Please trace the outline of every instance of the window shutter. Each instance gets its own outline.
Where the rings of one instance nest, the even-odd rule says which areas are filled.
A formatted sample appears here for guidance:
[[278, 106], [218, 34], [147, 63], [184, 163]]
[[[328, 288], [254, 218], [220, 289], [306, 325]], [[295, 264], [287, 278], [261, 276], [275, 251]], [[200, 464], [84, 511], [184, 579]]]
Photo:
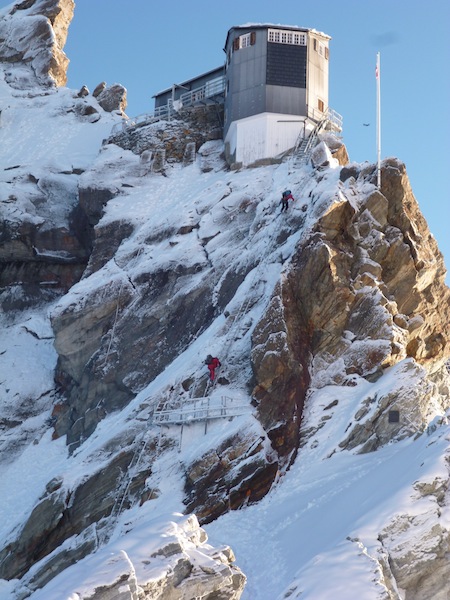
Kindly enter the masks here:
[[236, 37], [233, 41], [233, 49], [234, 51], [239, 50], [240, 44], [240, 42], [239, 37]]
[[256, 32], [252, 31], [250, 37], [250, 45], [255, 45], [256, 41]]
[[328, 61], [329, 57], [329, 50], [326, 46], [325, 51], [325, 57]]

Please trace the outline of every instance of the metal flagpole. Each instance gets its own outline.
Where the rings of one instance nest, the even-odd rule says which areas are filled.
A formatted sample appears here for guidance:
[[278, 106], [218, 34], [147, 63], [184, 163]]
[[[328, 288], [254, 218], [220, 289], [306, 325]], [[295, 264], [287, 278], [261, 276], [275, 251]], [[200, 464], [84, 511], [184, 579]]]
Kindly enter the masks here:
[[377, 55], [376, 71], [377, 91], [377, 186], [380, 191], [381, 185], [381, 118], [380, 95], [380, 52], [378, 52]]

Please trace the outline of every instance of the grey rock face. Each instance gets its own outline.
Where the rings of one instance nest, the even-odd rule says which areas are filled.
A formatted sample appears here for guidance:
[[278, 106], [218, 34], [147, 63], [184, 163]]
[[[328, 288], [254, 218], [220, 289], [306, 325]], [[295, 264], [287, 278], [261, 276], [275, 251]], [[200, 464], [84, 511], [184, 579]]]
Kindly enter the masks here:
[[[6, 579], [21, 578], [31, 566], [49, 554], [71, 536], [80, 534], [92, 524], [97, 522], [111, 512], [114, 502], [114, 496], [109, 493], [117, 487], [119, 479], [131, 460], [133, 454], [124, 452], [111, 461], [107, 468], [96, 473], [73, 491], [62, 486], [54, 492], [47, 493], [32, 511], [17, 539], [1, 551], [0, 577]], [[63, 554], [59, 561], [59, 570], [65, 568], [73, 558], [73, 554], [69, 553], [66, 561]], [[53, 576], [59, 571], [53, 565], [52, 572]], [[83, 556], [84, 547], [77, 555]], [[38, 580], [43, 574], [36, 574]]]
[[[211, 319], [214, 313], [211, 301], [204, 301], [212, 296], [212, 282], [205, 280], [185, 295], [179, 295], [168, 308], [166, 299], [174, 296], [173, 292], [180, 277], [186, 276], [195, 271], [196, 267], [189, 272], [181, 268], [174, 271], [161, 271], [141, 275], [140, 279], [132, 282], [124, 278], [118, 279], [113, 287], [110, 283], [90, 294], [83, 306], [66, 308], [55, 312], [51, 320], [56, 333], [55, 344], [60, 356], [57, 377], [60, 382], [70, 392], [67, 408], [70, 412], [69, 420], [63, 428], [56, 428], [60, 434], [68, 433], [68, 443], [76, 442], [93, 431], [98, 408], [99, 404], [108, 412], [124, 406], [135, 394], [138, 389], [150, 381], [187, 346], [189, 342]], [[86, 417], [89, 413], [94, 418], [88, 427]], [[110, 344], [112, 327], [114, 330], [114, 344]], [[78, 426], [76, 431], [71, 427], [76, 421]], [[133, 310], [127, 309], [132, 300]], [[134, 374], [133, 379], [128, 378], [130, 373]]]
[[[0, 222], [0, 296], [3, 310], [23, 308], [44, 299], [49, 299], [67, 291], [82, 275], [90, 255], [90, 241], [85, 233], [85, 219], [77, 209], [77, 194], [76, 185], [71, 174], [49, 174], [36, 181], [30, 174], [29, 181], [22, 182], [23, 175], [18, 177], [18, 181], [12, 180], [10, 188], [14, 193], [10, 193], [9, 202], [5, 203]], [[59, 203], [60, 209], [56, 211], [53, 207], [55, 201]]]

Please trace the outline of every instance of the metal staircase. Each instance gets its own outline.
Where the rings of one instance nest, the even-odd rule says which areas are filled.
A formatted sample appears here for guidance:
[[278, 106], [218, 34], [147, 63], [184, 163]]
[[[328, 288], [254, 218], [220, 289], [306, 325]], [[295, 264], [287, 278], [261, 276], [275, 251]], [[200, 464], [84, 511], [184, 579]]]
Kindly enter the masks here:
[[326, 112], [319, 115], [319, 117], [314, 127], [308, 137], [300, 134], [295, 145], [292, 156], [296, 165], [300, 166], [308, 162], [314, 149], [318, 142], [320, 133], [325, 130], [341, 133], [342, 129], [342, 116], [338, 113], [330, 108], [328, 108]]

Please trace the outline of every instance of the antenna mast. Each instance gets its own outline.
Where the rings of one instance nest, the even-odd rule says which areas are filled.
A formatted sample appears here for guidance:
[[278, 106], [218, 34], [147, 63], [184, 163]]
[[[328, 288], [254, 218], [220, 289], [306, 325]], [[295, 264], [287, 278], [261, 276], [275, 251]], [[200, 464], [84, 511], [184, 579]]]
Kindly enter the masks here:
[[378, 52], [377, 55], [376, 71], [377, 93], [377, 186], [380, 191], [381, 185], [381, 118], [380, 95], [380, 52]]

